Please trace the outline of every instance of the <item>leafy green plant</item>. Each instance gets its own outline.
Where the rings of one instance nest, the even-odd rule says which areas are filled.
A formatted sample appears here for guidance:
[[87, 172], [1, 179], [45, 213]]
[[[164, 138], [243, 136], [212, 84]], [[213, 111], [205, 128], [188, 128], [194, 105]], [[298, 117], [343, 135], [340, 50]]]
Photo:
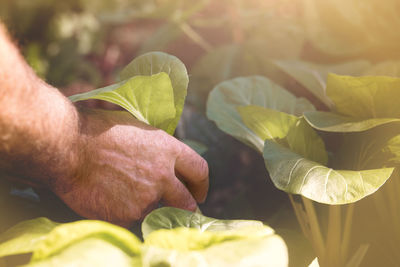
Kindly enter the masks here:
[[69, 97], [73, 102], [90, 99], [98, 99], [108, 101], [124, 108], [138, 119], [146, 123], [165, 130], [169, 133], [173, 134], [180, 118], [185, 100], [188, 83], [188, 77], [186, 69], [183, 63], [175, 57], [161, 52], [153, 52], [139, 56], [123, 69], [120, 74], [121, 82], [85, 93], [71, 96]]
[[145, 219], [142, 225], [144, 239], [143, 243], [129, 231], [120, 227], [105, 222], [90, 220], [86, 220], [63, 224], [56, 223], [44, 218], [40, 218], [23, 222], [15, 226], [0, 236], [0, 257], [31, 253], [30, 263], [24, 266], [68, 266], [72, 265], [121, 266], [205, 266], [271, 266], [287, 266], [287, 250], [284, 242], [272, 229], [257, 221], [229, 220], [218, 220], [206, 217], [199, 214], [173, 208], [161, 208], [150, 213]]
[[[146, 18], [152, 29], [164, 21], [157, 30], [140, 44], [139, 54], [157, 50], [169, 51], [178, 48], [189, 64], [194, 59], [200, 58], [191, 67], [191, 80], [188, 100], [202, 109], [210, 89], [221, 82], [210, 95], [207, 114], [220, 128], [263, 154], [269, 174], [276, 187], [287, 191], [303, 231], [311, 242], [318, 257], [313, 263], [325, 266], [357, 266], [367, 252], [373, 252], [374, 242], [389, 255], [381, 258], [392, 258], [395, 266], [400, 260], [397, 251], [400, 241], [399, 227], [400, 217], [398, 171], [392, 168], [398, 165], [400, 141], [398, 136], [397, 91], [390, 85], [386, 93], [383, 88], [389, 79], [382, 79], [376, 91], [373, 87], [376, 80], [353, 79], [369, 89], [363, 100], [358, 93], [349, 96], [350, 79], [334, 76], [326, 80], [328, 73], [357, 76], [364, 75], [378, 75], [399, 76], [398, 45], [400, 39], [398, 33], [387, 29], [399, 24], [396, 1], [367, 0], [360, 4], [357, 0], [246, 1], [174, 0], [152, 1], [85, 1], [77, 0], [60, 3], [50, 0], [41, 0], [39, 5], [22, 0], [0, 2], [0, 15], [14, 30], [16, 35], [29, 42], [23, 50], [33, 68], [51, 83], [60, 86], [77, 79], [89, 80], [90, 84], [98, 84], [101, 76], [94, 67], [92, 54], [99, 40], [113, 43], [122, 36], [109, 35], [110, 30], [123, 23], [133, 24], [131, 19]], [[120, 73], [120, 82], [91, 92], [72, 96], [71, 100], [99, 99], [118, 104], [140, 120], [173, 134], [182, 112], [186, 94], [188, 75], [182, 63], [174, 57], [161, 53], [149, 53], [136, 59]], [[147, 261], [178, 265], [167, 261], [179, 254], [180, 263], [188, 265], [199, 254], [171, 251], [171, 245], [177, 235], [182, 237], [182, 245], [193, 241], [189, 236], [203, 244], [223, 237], [210, 235], [201, 242], [196, 231], [179, 229], [154, 235], [154, 244], [171, 239], [159, 247], [150, 249]], [[205, 117], [196, 134], [211, 141], [210, 149], [224, 151], [208, 162], [226, 170], [232, 155], [248, 159], [242, 148], [228, 138], [218, 131], [204, 131]], [[364, 202], [369, 209], [375, 204], [377, 217], [382, 221], [362, 233], [367, 237], [355, 240], [359, 208]], [[86, 243], [97, 247], [107, 255], [124, 264], [132, 259], [102, 239]], [[171, 225], [188, 224], [198, 216], [183, 213], [179, 223], [174, 224], [167, 209], [152, 217]], [[6, 197], [0, 199], [7, 213], [10, 209], [9, 185], [0, 188]], [[237, 202], [247, 202], [242, 198], [232, 205], [236, 215], [252, 217]], [[224, 189], [234, 184], [228, 171], [227, 179], [213, 179]], [[184, 141], [201, 154], [206, 147], [190, 140]], [[29, 204], [30, 218], [38, 210], [41, 203]], [[243, 75], [266, 75], [270, 80], [257, 76], [224, 81]], [[64, 255], [86, 250], [83, 243]], [[383, 237], [376, 242], [372, 238], [377, 228]], [[186, 38], [189, 42], [188, 53], [181, 49], [181, 42], [188, 44]], [[208, 259], [212, 252], [201, 251], [202, 259]], [[363, 225], [375, 223], [367, 216]], [[240, 253], [228, 244], [225, 249]], [[50, 27], [42, 28], [43, 22], [48, 20]], [[345, 107], [341, 105], [348, 99], [354, 99]], [[382, 106], [374, 96], [382, 96]], [[124, 30], [122, 40], [130, 39]], [[193, 128], [194, 122], [190, 117], [188, 125]], [[215, 252], [219, 257], [222, 249], [215, 248]], [[306, 95], [309, 100], [294, 95]]]
[[[63, 224], [55, 223], [44, 217], [20, 223], [0, 236], [0, 257], [25, 254], [32, 254], [28, 266], [66, 266], [70, 265], [123, 266], [273, 266], [288, 266], [287, 248], [283, 240], [269, 227], [258, 221], [232, 220], [216, 220], [199, 214], [173, 208], [161, 208], [148, 215], [142, 225], [144, 242], [125, 229], [101, 221], [85, 220]], [[141, 56], [132, 61], [121, 73], [121, 82], [114, 85], [69, 97], [73, 101], [80, 101], [88, 99], [98, 99], [117, 104], [124, 108], [138, 119], [173, 134], [182, 111], [188, 81], [188, 77], [185, 66], [175, 57], [159, 52], [153, 52]], [[200, 143], [188, 142], [196, 145], [199, 150], [204, 150]]]
[[0, 256], [17, 255], [19, 254], [32, 253], [32, 257], [28, 266], [65, 266], [71, 264], [81, 264], [103, 266], [108, 266], [117, 262], [122, 266], [137, 266], [132, 263], [140, 256], [140, 240], [127, 230], [104, 222], [96, 221], [81, 221], [64, 224], [58, 224], [44, 218], [39, 218], [33, 220], [22, 222], [3, 234], [1, 238], [0, 252]]
[[142, 225], [142, 230], [146, 246], [145, 253], [149, 253], [153, 257], [144, 256], [154, 264], [165, 264], [169, 266], [287, 266], [288, 262], [287, 249], [282, 239], [269, 227], [258, 221], [240, 220], [216, 220], [199, 214], [173, 208], [162, 208], [155, 211], [146, 217]]
[[[390, 104], [397, 90], [399, 79], [386, 77], [355, 77], [332, 75], [328, 77], [325, 98], [333, 103], [333, 113], [314, 111], [312, 107], [302, 111], [303, 115], [295, 113], [297, 103], [306, 100], [289, 95], [284, 89], [270, 82], [266, 78], [256, 77], [237, 78], [217, 85], [209, 95], [207, 111], [208, 117], [216, 122], [219, 128], [256, 149], [262, 153], [270, 176], [276, 187], [290, 194], [300, 195], [303, 203], [298, 202], [297, 197], [289, 195], [303, 231], [311, 241], [321, 266], [354, 266], [359, 264], [366, 252], [366, 245], [362, 245], [355, 251], [350, 249], [351, 233], [354, 209], [354, 203], [371, 194], [382, 200], [376, 205], [381, 214], [386, 205], [393, 208], [385, 213], [387, 220], [393, 211], [391, 221], [395, 221], [398, 213], [395, 191], [391, 193], [392, 202], [384, 202], [380, 196], [383, 190], [379, 190], [391, 176], [391, 180], [397, 180], [397, 175], [392, 175], [397, 155], [398, 117], [396, 104]], [[326, 204], [329, 211], [326, 234], [322, 234], [323, 228], [315, 207], [321, 204], [314, 204], [311, 200]], [[264, 100], [265, 92], [276, 88], [280, 91]], [[325, 146], [333, 138], [338, 142], [339, 149]], [[254, 79], [265, 79], [264, 86], [257, 88]], [[331, 136], [330, 140], [321, 130], [325, 132], [330, 131]], [[291, 109], [287, 110], [281, 103], [286, 103]], [[392, 185], [392, 190], [398, 190], [396, 185]], [[394, 226], [393, 233], [397, 232]]]

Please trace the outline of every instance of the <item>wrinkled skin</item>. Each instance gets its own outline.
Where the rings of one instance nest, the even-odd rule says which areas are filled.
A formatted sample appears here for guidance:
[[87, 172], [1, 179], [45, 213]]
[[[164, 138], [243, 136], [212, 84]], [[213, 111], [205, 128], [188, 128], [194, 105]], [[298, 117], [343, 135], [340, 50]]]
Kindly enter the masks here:
[[59, 197], [77, 213], [87, 218], [107, 220], [120, 225], [128, 227], [135, 221], [141, 219], [161, 202], [166, 205], [194, 211], [198, 202], [204, 202], [208, 188], [208, 167], [206, 161], [190, 148], [163, 131], [147, 125], [133, 118], [129, 113], [121, 111], [85, 110], [81, 111], [82, 125], [79, 155], [79, 161], [77, 175], [71, 179], [67, 179], [69, 185], [57, 186], [53, 189]]

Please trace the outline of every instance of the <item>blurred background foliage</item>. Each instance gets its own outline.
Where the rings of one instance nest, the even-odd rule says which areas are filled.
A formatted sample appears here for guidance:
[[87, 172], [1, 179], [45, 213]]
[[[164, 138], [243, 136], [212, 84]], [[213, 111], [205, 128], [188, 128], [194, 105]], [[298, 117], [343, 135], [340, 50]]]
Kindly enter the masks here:
[[[112, 0], [106, 1], [84, 0], [0, 0], [0, 17], [18, 43], [24, 56], [40, 77], [69, 95], [107, 85], [117, 80], [116, 73], [136, 56], [149, 51], [160, 50], [176, 55], [185, 63], [189, 71], [190, 80], [186, 105], [176, 136], [182, 139], [194, 140], [203, 144], [208, 148], [204, 155], [210, 166], [210, 179], [211, 185], [208, 200], [200, 207], [207, 216], [221, 218], [257, 219], [267, 221], [272, 227], [299, 230], [285, 193], [276, 190], [267, 176], [262, 158], [255, 152], [220, 131], [205, 117], [205, 107], [208, 94], [217, 83], [237, 76], [264, 75], [287, 88], [297, 95], [309, 98], [320, 109], [326, 108], [326, 104], [308, 91], [308, 84], [318, 82], [322, 65], [326, 72], [335, 67], [342, 74], [360, 75], [369, 73], [396, 76], [400, 75], [400, 33], [396, 29], [400, 28], [400, 2], [396, 0], [379, 1], [375, 0], [191, 0]], [[0, 232], [22, 219], [44, 216], [61, 221], [67, 221], [79, 218], [52, 195], [44, 190], [25, 189], [0, 179], [0, 183], [8, 183], [1, 187], [0, 202], [1, 213], [8, 214], [7, 219], [1, 215]], [[297, 62], [299, 67], [294, 72], [306, 71], [311, 78], [299, 79], [295, 74], [279, 66], [276, 61]], [[84, 105], [113, 109], [117, 107], [98, 101], [88, 101]]]

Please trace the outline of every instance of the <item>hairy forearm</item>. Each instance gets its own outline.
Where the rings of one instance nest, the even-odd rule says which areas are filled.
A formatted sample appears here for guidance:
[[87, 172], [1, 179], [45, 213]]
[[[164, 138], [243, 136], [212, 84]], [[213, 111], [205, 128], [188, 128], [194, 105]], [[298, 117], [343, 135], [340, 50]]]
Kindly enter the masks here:
[[0, 24], [0, 158], [0, 169], [12, 175], [17, 176], [23, 179], [48, 186], [54, 186], [55, 180], [63, 176], [70, 176], [79, 160], [77, 156], [77, 148], [79, 125], [79, 116], [74, 106], [59, 92], [39, 79], [25, 62], [8, 37], [6, 31]]

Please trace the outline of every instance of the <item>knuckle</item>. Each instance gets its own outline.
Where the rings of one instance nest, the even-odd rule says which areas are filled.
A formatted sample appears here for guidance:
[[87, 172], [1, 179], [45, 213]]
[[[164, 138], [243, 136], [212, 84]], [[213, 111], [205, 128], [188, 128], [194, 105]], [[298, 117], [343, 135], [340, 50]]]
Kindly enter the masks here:
[[176, 139], [174, 137], [171, 142], [171, 145], [174, 156], [177, 157], [181, 156], [185, 154], [185, 145]]
[[209, 173], [209, 169], [207, 161], [202, 158], [201, 159], [198, 164], [198, 170], [200, 174], [200, 177], [199, 177], [201, 181], [205, 181], [208, 180]]

